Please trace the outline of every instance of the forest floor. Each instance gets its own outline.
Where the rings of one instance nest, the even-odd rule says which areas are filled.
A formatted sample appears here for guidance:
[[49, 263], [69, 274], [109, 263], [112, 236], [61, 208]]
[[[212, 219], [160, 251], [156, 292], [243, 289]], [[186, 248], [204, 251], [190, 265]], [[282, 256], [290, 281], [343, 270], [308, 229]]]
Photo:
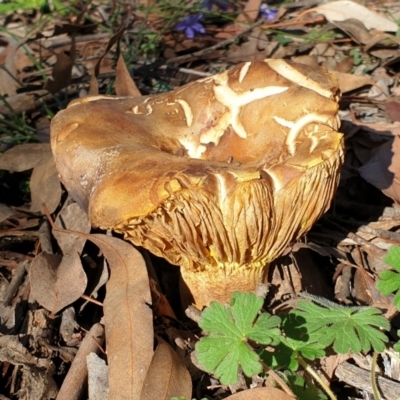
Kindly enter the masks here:
[[[378, 290], [376, 285], [391, 268], [400, 270], [400, 261], [386, 258], [389, 247], [400, 245], [400, 82], [400, 4], [393, 1], [333, 1], [311, 0], [288, 1], [234, 0], [172, 1], [167, 0], [93, 1], [0, 1], [0, 318], [0, 399], [149, 399], [193, 398], [202, 399], [346, 399], [400, 399], [400, 363], [396, 346], [400, 324], [398, 315], [400, 280], [395, 270], [390, 279], [392, 288]], [[313, 301], [331, 312], [336, 307], [325, 300], [348, 307], [361, 306], [355, 313], [371, 309], [384, 316], [391, 326], [364, 334], [355, 328], [358, 344], [349, 344], [348, 351], [337, 351], [337, 336], [328, 347], [316, 349], [314, 354], [294, 348], [291, 360], [307, 360], [307, 364], [279, 363], [277, 356], [270, 365], [255, 363], [264, 370], [245, 377], [246, 365], [241, 363], [236, 384], [224, 384], [222, 375], [201, 365], [192, 355], [202, 334], [195, 309], [186, 317], [179, 296], [179, 268], [123, 241], [122, 236], [92, 228], [87, 216], [60, 182], [50, 147], [50, 121], [73, 100], [88, 95], [150, 95], [171, 90], [198, 79], [213, 75], [240, 63], [272, 58], [289, 60], [313, 67], [323, 66], [337, 77], [341, 95], [339, 114], [345, 143], [345, 155], [339, 185], [330, 208], [304, 237], [290, 245], [270, 267], [263, 310], [279, 317], [295, 307], [300, 293], [310, 293]], [[385, 332], [385, 351], [380, 351], [372, 336]], [[260, 352], [264, 346], [249, 339], [245, 344]], [[334, 323], [327, 312], [324, 316], [328, 328]], [[337, 335], [347, 336], [351, 324]], [[316, 372], [312, 377], [306, 364]]]

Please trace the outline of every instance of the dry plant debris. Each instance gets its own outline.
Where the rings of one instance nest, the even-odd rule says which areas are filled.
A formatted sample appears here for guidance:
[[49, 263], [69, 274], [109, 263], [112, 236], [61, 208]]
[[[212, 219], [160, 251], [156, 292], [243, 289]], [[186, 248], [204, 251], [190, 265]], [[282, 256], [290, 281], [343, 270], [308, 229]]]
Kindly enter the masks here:
[[[399, 322], [392, 295], [383, 296], [376, 288], [379, 273], [389, 268], [383, 260], [389, 246], [400, 244], [399, 133], [400, 122], [399, 59], [399, 33], [400, 7], [394, 2], [305, 0], [293, 2], [250, 0], [237, 2], [226, 0], [188, 2], [181, 6], [165, 0], [122, 3], [105, 1], [73, 2], [34, 0], [36, 9], [29, 9], [24, 1], [1, 2], [0, 85], [0, 397], [7, 399], [95, 398], [164, 399], [180, 396], [213, 399], [293, 398], [276, 387], [274, 379], [260, 374], [247, 381], [242, 376], [236, 385], [222, 386], [218, 380], [196, 368], [189, 356], [201, 334], [197, 325], [183, 316], [177, 289], [180, 281], [175, 268], [118, 238], [91, 229], [86, 216], [59, 183], [49, 144], [51, 118], [71, 101], [89, 94], [148, 95], [169, 91], [199, 78], [206, 78], [243, 62], [270, 59], [283, 59], [315, 67], [323, 66], [337, 77], [342, 94], [339, 113], [346, 152], [340, 183], [331, 209], [309, 232], [304, 240], [288, 243], [283, 256], [270, 265], [268, 275], [269, 286], [264, 307], [277, 316], [294, 307], [297, 293], [304, 291], [347, 305], [366, 305], [381, 308], [391, 322], [390, 343], [398, 341]], [[376, 368], [371, 353], [323, 356], [316, 365], [339, 399], [369, 399], [374, 388], [368, 379]], [[396, 399], [400, 386], [399, 361], [383, 352], [377, 359], [380, 377], [376, 380], [385, 398]], [[102, 377], [104, 391], [97, 394], [92, 383], [97, 375]], [[86, 354], [90, 354], [89, 371], [85, 362]], [[107, 383], [104, 359], [109, 363]], [[42, 203], [47, 204], [48, 216], [43, 213]]]

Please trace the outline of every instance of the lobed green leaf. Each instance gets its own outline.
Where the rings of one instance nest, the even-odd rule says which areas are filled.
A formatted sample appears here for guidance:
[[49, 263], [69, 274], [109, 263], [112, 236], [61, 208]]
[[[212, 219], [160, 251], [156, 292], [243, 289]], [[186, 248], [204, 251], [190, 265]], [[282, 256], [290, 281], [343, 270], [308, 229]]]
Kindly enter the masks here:
[[311, 302], [299, 301], [296, 310], [291, 311], [291, 313], [304, 319], [303, 326], [309, 334], [318, 333], [321, 340], [326, 346], [333, 344], [333, 348], [337, 353], [344, 354], [351, 350], [356, 353], [363, 351], [368, 351], [372, 348], [376, 351], [383, 351], [388, 338], [380, 329], [388, 330], [390, 325], [387, 319], [381, 315], [381, 311], [377, 309], [368, 307], [344, 307], [330, 302], [326, 308]]
[[261, 344], [278, 344], [281, 338], [281, 332], [279, 328], [280, 318], [265, 313], [258, 315], [263, 304], [263, 299], [251, 293], [243, 293], [235, 292], [229, 306], [215, 302], [211, 302], [210, 306], [203, 311], [199, 326], [210, 335], [202, 338], [196, 345], [197, 359], [204, 370], [213, 373], [224, 384], [236, 383], [240, 366], [246, 376], [252, 376], [260, 372], [262, 368], [259, 357], [247, 342], [251, 340]]

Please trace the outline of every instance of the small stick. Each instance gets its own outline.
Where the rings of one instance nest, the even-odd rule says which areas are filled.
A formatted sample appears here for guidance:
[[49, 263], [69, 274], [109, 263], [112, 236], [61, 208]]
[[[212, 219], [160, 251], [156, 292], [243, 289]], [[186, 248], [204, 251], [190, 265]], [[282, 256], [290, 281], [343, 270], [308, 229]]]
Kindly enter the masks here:
[[57, 400], [76, 400], [80, 399], [87, 383], [87, 378], [88, 374], [86, 357], [93, 352], [97, 354], [99, 351], [99, 344], [102, 345], [104, 341], [104, 327], [100, 323], [96, 323], [92, 327], [82, 342], [57, 396]]

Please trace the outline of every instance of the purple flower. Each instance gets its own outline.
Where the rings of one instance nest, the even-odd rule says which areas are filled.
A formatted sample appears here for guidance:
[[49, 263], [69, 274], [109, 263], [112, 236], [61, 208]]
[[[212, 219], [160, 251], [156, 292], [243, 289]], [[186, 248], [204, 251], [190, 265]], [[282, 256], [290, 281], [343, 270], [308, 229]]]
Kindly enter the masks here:
[[202, 34], [206, 32], [205, 28], [204, 27], [200, 22], [203, 17], [203, 13], [198, 13], [200, 14], [190, 15], [186, 17], [180, 22], [175, 26], [175, 30], [179, 31], [180, 32], [184, 32], [185, 36], [189, 39], [193, 39], [196, 33], [200, 33]]
[[214, 4], [222, 10], [225, 11], [227, 10], [229, 5], [229, 1], [227, 0], [203, 0], [200, 5], [200, 7], [208, 10], [211, 11], [213, 4]]
[[268, 20], [273, 20], [276, 16], [278, 11], [277, 9], [271, 8], [266, 4], [265, 5], [264, 3], [260, 5], [260, 15], [264, 18]]

